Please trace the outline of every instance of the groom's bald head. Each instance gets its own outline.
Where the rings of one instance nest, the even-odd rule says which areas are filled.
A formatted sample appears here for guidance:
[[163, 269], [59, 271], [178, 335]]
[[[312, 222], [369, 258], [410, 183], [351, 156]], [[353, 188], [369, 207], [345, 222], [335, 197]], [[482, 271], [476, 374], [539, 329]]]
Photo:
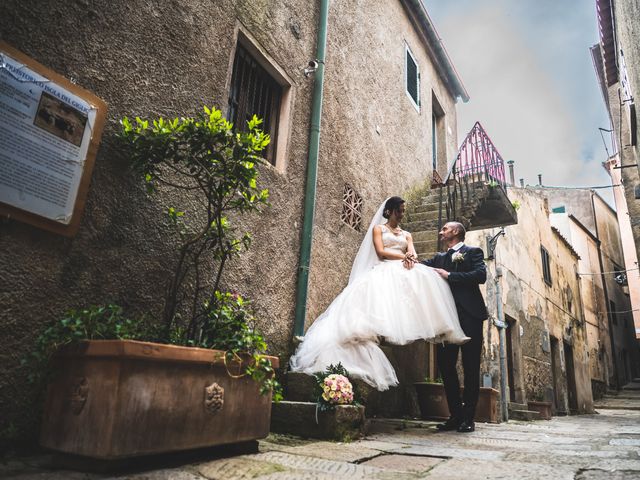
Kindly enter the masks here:
[[442, 239], [446, 241], [449, 240], [449, 241], [453, 240], [464, 241], [466, 234], [466, 230], [464, 226], [459, 222], [451, 221], [453, 222], [447, 222], [442, 228], [440, 232]]

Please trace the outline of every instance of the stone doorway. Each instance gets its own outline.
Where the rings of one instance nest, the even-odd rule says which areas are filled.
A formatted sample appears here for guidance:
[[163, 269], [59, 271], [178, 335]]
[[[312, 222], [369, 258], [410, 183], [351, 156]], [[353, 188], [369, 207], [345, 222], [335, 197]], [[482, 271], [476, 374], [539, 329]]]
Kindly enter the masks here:
[[577, 390], [576, 385], [574, 365], [572, 346], [568, 342], [564, 341], [564, 352], [566, 372], [569, 407], [570, 413], [574, 414], [578, 413]]
[[525, 393], [523, 388], [522, 379], [521, 354], [520, 335], [520, 328], [516, 320], [507, 315], [505, 318], [507, 326], [506, 333], [506, 348], [508, 379], [508, 384], [509, 398], [510, 402], [521, 403], [525, 403]]

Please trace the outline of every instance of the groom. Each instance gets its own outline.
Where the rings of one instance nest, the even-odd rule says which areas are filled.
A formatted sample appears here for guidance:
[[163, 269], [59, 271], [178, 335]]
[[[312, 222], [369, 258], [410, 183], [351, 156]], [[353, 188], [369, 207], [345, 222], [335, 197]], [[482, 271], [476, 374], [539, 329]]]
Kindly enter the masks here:
[[[464, 242], [466, 232], [464, 226], [457, 222], [447, 222], [438, 233], [442, 244], [448, 248], [447, 253], [440, 253], [422, 263], [435, 269], [438, 274], [449, 283], [455, 303], [462, 329], [471, 340], [462, 345], [438, 345], [438, 364], [443, 380], [446, 395], [451, 417], [445, 422], [436, 426], [441, 431], [473, 432], [475, 428], [474, 417], [479, 394], [480, 380], [480, 368], [483, 334], [483, 323], [488, 315], [479, 285], [486, 282], [486, 271], [483, 252], [480, 248], [467, 246]], [[461, 399], [459, 382], [456, 366], [460, 349], [462, 353], [462, 361], [464, 377], [464, 392]]]

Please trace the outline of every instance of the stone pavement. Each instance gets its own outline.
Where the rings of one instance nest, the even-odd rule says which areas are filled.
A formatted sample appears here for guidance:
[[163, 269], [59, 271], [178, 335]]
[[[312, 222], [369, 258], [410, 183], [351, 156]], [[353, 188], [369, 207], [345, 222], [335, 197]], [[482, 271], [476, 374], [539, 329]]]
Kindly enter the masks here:
[[188, 464], [177, 468], [158, 469], [140, 473], [113, 475], [86, 474], [75, 472], [45, 470], [41, 459], [25, 459], [0, 466], [0, 477], [16, 480], [85, 480], [101, 479], [136, 480], [205, 480], [258, 479], [262, 480], [362, 478], [399, 480], [425, 478], [442, 480], [465, 479], [576, 479], [583, 480], [640, 479], [640, 410], [616, 409], [599, 409], [599, 414], [553, 418], [549, 421], [524, 422], [516, 421], [500, 424], [478, 424], [475, 433], [437, 432], [433, 422], [377, 419], [371, 421], [370, 432], [366, 439], [345, 443], [305, 440], [294, 437], [273, 435], [260, 442], [259, 453]]

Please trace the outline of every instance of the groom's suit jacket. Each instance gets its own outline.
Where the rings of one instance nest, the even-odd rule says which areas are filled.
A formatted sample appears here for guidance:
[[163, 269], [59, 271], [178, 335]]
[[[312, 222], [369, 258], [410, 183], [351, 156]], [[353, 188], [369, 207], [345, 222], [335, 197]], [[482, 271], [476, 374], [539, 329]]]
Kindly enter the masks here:
[[487, 309], [478, 285], [486, 283], [486, 270], [483, 251], [479, 248], [464, 245], [457, 251], [465, 257], [461, 262], [452, 262], [452, 253], [438, 253], [432, 259], [421, 262], [428, 266], [443, 269], [449, 272], [448, 280], [456, 306], [462, 328], [468, 336], [482, 335], [482, 323], [488, 316]]

